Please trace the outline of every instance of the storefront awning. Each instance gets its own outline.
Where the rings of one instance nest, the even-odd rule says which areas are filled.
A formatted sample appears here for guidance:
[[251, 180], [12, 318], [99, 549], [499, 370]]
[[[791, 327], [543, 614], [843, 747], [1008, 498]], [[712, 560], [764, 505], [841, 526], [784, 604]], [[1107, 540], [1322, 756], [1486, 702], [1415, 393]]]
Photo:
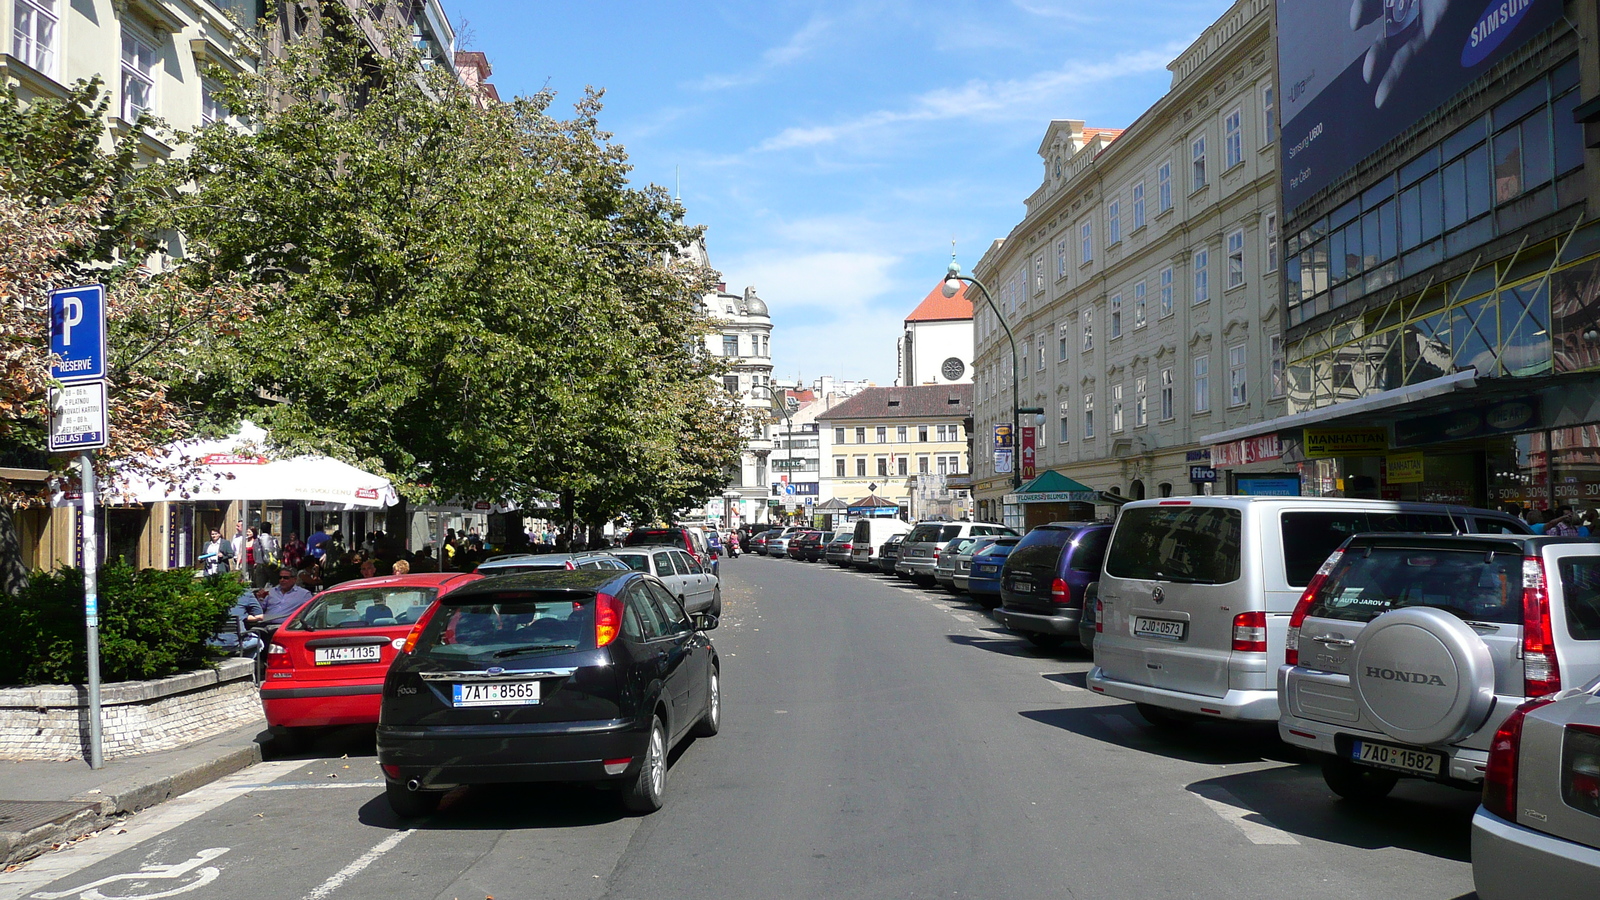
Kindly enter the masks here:
[[1101, 493], [1059, 472], [1047, 470], [1022, 486], [1016, 493], [1008, 495], [1005, 502], [1012, 503], [1047, 503], [1076, 502], [1093, 503], [1100, 502]]
[[890, 517], [898, 514], [899, 505], [892, 501], [880, 498], [875, 495], [869, 495], [868, 497], [850, 503], [847, 508], [847, 514], [860, 517]]
[[1445, 395], [1457, 391], [1472, 390], [1477, 384], [1476, 371], [1468, 370], [1417, 384], [1374, 393], [1356, 399], [1206, 435], [1200, 438], [1201, 445], [1221, 445], [1257, 436], [1276, 433], [1372, 413]]

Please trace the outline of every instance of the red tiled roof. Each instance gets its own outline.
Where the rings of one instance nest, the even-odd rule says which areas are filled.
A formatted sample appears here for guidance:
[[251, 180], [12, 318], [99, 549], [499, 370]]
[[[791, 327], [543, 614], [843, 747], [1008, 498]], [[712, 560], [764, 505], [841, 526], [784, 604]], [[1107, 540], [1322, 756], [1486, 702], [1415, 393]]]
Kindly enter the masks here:
[[944, 297], [942, 290], [942, 280], [921, 302], [911, 314], [906, 317], [905, 322], [925, 321], [971, 320], [973, 316], [973, 304], [966, 294], [968, 285], [963, 281], [960, 291], [951, 297]]
[[900, 418], [923, 419], [963, 418], [972, 414], [973, 384], [958, 384], [867, 388], [823, 414], [817, 416], [818, 421], [831, 421], [857, 419], [887, 419]]

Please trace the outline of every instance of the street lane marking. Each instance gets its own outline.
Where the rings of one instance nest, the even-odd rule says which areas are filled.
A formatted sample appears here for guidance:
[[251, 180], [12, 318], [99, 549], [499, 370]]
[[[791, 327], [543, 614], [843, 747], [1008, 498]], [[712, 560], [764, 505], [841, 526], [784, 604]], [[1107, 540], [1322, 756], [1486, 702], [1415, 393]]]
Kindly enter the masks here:
[[[1288, 833], [1271, 824], [1264, 817], [1244, 804], [1228, 791], [1215, 785], [1193, 785], [1189, 789], [1220, 817], [1237, 827], [1252, 843], [1260, 845], [1298, 845], [1299, 841]], [[1256, 817], [1261, 821], [1253, 821], [1248, 817]]]
[[277, 783], [255, 788], [252, 792], [286, 791], [312, 789], [366, 788], [371, 789], [383, 787], [384, 782], [376, 780], [366, 781], [332, 782], [297, 782]]
[[[35, 892], [32, 897], [42, 900], [59, 900], [76, 895], [84, 900], [153, 900], [189, 892], [212, 882], [220, 875], [220, 869], [211, 866], [199, 867], [204, 863], [227, 853], [230, 848], [218, 847], [203, 850], [185, 862], [171, 865], [145, 865], [137, 872], [108, 876], [73, 889], [59, 892]], [[141, 883], [158, 880], [174, 880], [186, 877], [193, 869], [197, 877], [194, 881], [157, 893], [106, 896], [98, 888], [121, 881]]]
[[359, 873], [414, 833], [416, 829], [408, 829], [389, 836], [335, 874], [305, 896], [304, 900], [321, 900], [336, 890], [350, 878]]

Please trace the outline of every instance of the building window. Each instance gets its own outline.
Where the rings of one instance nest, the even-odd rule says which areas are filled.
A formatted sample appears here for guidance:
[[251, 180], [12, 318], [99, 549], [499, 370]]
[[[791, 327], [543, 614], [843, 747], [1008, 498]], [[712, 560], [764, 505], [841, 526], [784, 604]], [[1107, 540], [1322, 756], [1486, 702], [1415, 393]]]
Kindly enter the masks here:
[[1265, 271], [1272, 272], [1277, 270], [1279, 251], [1277, 213], [1268, 213], [1265, 218], [1266, 246], [1266, 258]]
[[1030, 354], [1030, 347], [1026, 340], [1022, 342], [1020, 349], [1020, 364], [1021, 368], [1020, 375], [1024, 378], [1028, 377], [1029, 373], [1027, 366]]
[[130, 33], [124, 33], [122, 37], [121, 85], [122, 91], [122, 118], [128, 122], [134, 122], [142, 114], [149, 111], [153, 105], [155, 88], [154, 75], [156, 52], [154, 48]]
[[1195, 358], [1193, 364], [1193, 386], [1194, 390], [1193, 407], [1196, 413], [1208, 412], [1210, 408], [1209, 379], [1209, 360], [1208, 355], [1200, 355]]
[[56, 9], [56, 0], [15, 0], [13, 23], [13, 55], [29, 66], [50, 77], [55, 77], [56, 44], [58, 20]]
[[1191, 144], [1191, 191], [1196, 191], [1206, 186], [1206, 144], [1205, 139], [1203, 135], [1194, 139]]
[[1092, 222], [1086, 221], [1080, 227], [1081, 253], [1080, 264], [1087, 264], [1091, 262], [1093, 257], [1092, 252]]
[[1143, 280], [1134, 285], [1134, 318], [1133, 325], [1135, 329], [1143, 328], [1146, 324], [1146, 284]]
[[861, 478], [866, 477], [867, 473], [867, 461], [865, 457], [856, 457], [855, 460], [856, 477]]
[[1111, 429], [1113, 433], [1120, 433], [1124, 427], [1123, 404], [1123, 384], [1112, 385], [1111, 398]]
[[1147, 425], [1147, 376], [1138, 376], [1135, 380], [1134, 419], [1134, 427], [1143, 427]]
[[724, 335], [722, 339], [723, 349], [722, 355], [725, 357], [739, 357], [739, 341], [737, 335]]
[[1174, 419], [1174, 377], [1172, 368], [1165, 368], [1160, 371], [1160, 416], [1163, 421], [1168, 421]]
[[1066, 361], [1068, 352], [1068, 328], [1065, 324], [1058, 327], [1058, 361]]
[[1240, 229], [1232, 232], [1226, 237], [1227, 249], [1227, 285], [1229, 289], [1242, 286], [1245, 280], [1244, 259], [1244, 231]]
[[930, 461], [928, 455], [918, 455], [918, 474], [925, 475], [930, 473]]
[[936, 438], [937, 442], [945, 442], [948, 440], [947, 435], [947, 426], [941, 424], [936, 426]]
[[942, 455], [937, 457], [937, 468], [938, 474], [943, 475], [951, 474], [948, 457]]
[[1270, 389], [1272, 398], [1282, 398], [1286, 393], [1286, 377], [1283, 339], [1281, 335], [1273, 335], [1270, 339]]
[[740, 383], [738, 375], [725, 375], [723, 378], [725, 389], [731, 393], [736, 395], [740, 393]]
[[1119, 243], [1121, 239], [1120, 230], [1120, 200], [1112, 200], [1107, 207], [1107, 218], [1108, 222], [1107, 237], [1108, 246]]
[[846, 429], [843, 427], [834, 427], [834, 443], [842, 445], [846, 442]]
[[229, 114], [227, 109], [217, 96], [218, 86], [208, 79], [202, 79], [202, 100], [201, 119], [202, 125], [208, 125], [214, 122], [226, 120]]
[[1161, 270], [1160, 274], [1159, 313], [1160, 317], [1164, 318], [1173, 314], [1174, 274], [1173, 267], [1166, 267]]
[[1034, 260], [1034, 293], [1042, 293], [1045, 288], [1046, 279], [1045, 270], [1045, 259], [1043, 254], [1038, 254]]
[[1277, 112], [1273, 87], [1269, 84], [1261, 88], [1263, 119], [1263, 145], [1269, 145], [1276, 140]]
[[1246, 345], [1241, 343], [1228, 348], [1230, 399], [1230, 405], [1235, 406], [1244, 405], [1247, 401]]
[[918, 425], [918, 442], [928, 442], [929, 438], [928, 430], [928, 426], [924, 425]]
[[1093, 349], [1093, 340], [1094, 308], [1091, 306], [1086, 306], [1082, 312], [1083, 326], [1083, 349], [1086, 351]]
[[1226, 115], [1224, 119], [1225, 141], [1225, 171], [1242, 162], [1242, 110], [1236, 109]]
[[887, 426], [877, 426], [875, 431], [876, 443], [882, 444], [887, 443]]
[[1058, 443], [1067, 444], [1069, 440], [1069, 426], [1070, 418], [1064, 408], [1059, 418], [1059, 426]]
[[1111, 297], [1109, 304], [1109, 337], [1114, 340], [1121, 337], [1122, 331], [1122, 299], [1119, 293]]
[[1171, 168], [1171, 161], [1164, 161], [1158, 169], [1158, 212], [1166, 212], [1172, 208]]
[[854, 430], [854, 435], [855, 443], [860, 444], [866, 443], [866, 431], [865, 427], [856, 427]]
[[1083, 433], [1085, 440], [1094, 439], [1094, 398], [1092, 393], [1085, 393], [1084, 398], [1084, 418]]
[[904, 455], [899, 455], [896, 457], [897, 463], [897, 475], [904, 476], [908, 475], [908, 469], [909, 459]]
[[1061, 238], [1056, 241], [1055, 249], [1057, 278], [1064, 278], [1068, 271], [1068, 260], [1067, 239]]
[[881, 478], [889, 476], [889, 462], [887, 457], [881, 456], [875, 457], [876, 471], [877, 476]]
[[1195, 253], [1193, 258], [1194, 266], [1194, 286], [1193, 303], [1197, 304], [1209, 300], [1208, 261], [1208, 250], [1202, 249]]
[[906, 443], [908, 439], [908, 427], [903, 425], [901, 426], [897, 426], [896, 435], [896, 443]]
[[846, 477], [846, 461], [844, 457], [835, 457], [835, 477], [842, 478]]
[[1145, 215], [1144, 182], [1140, 181], [1134, 184], [1132, 188], [1132, 228], [1135, 232], [1145, 226]]

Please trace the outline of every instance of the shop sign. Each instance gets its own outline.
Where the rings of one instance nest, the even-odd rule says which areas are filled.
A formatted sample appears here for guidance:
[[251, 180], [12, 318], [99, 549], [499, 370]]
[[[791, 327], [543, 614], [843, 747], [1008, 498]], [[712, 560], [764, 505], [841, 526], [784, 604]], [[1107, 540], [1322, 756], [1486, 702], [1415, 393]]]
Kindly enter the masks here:
[[1212, 449], [1213, 466], [1217, 468], [1228, 468], [1252, 463], [1279, 459], [1282, 455], [1282, 444], [1277, 434], [1273, 433], [1244, 439], [1226, 444], [1215, 445]]
[[1372, 455], [1382, 453], [1389, 448], [1387, 431], [1383, 428], [1305, 428], [1304, 433], [1304, 451], [1307, 458], [1321, 458], [1354, 455]]
[[1035, 428], [1026, 426], [1021, 428], [1021, 475], [1024, 480], [1032, 480], [1036, 475], [1036, 461]]
[[1191, 465], [1189, 468], [1189, 479], [1191, 483], [1208, 483], [1217, 481], [1217, 473], [1216, 469], [1210, 466], [1200, 465]]
[[819, 483], [813, 482], [795, 482], [789, 486], [793, 488], [793, 493], [798, 496], [803, 496], [810, 497], [819, 496]]
[[1072, 502], [1095, 503], [1098, 499], [1098, 492], [1092, 491], [1057, 491], [1055, 492], [1022, 492], [1006, 495], [1005, 503], [1019, 503], [1023, 504]]
[[1413, 418], [1395, 424], [1395, 446], [1410, 446], [1465, 439], [1476, 437], [1536, 430], [1544, 426], [1538, 403], [1520, 399], [1460, 411]]
[[1389, 454], [1386, 458], [1386, 466], [1385, 481], [1390, 484], [1400, 484], [1421, 483], [1424, 479], [1424, 454], [1420, 452]]
[[1210, 464], [1212, 457], [1210, 448], [1204, 449], [1192, 450], [1186, 451], [1186, 462], [1193, 464]]
[[1288, 477], [1254, 478], [1239, 478], [1237, 485], [1239, 494], [1250, 496], [1298, 496], [1302, 493], [1299, 477]]
[[1012, 426], [1009, 424], [998, 424], [994, 426], [994, 448], [997, 452], [1001, 450], [1009, 450], [1012, 446]]

